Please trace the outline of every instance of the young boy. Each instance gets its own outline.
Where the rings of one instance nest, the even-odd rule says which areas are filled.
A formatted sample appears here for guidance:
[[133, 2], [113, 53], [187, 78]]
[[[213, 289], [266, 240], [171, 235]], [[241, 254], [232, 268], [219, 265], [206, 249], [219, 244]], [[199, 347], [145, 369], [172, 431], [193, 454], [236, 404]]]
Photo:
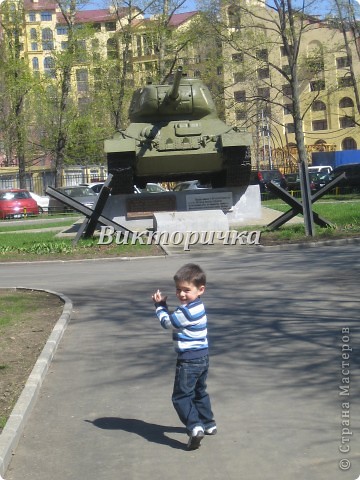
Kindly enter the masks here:
[[181, 306], [177, 307], [174, 312], [170, 313], [166, 302], [167, 297], [157, 290], [152, 297], [161, 326], [166, 329], [173, 328], [173, 338], [177, 355], [176, 371], [172, 399], [173, 404], [181, 421], [186, 427], [189, 437], [188, 450], [198, 449], [205, 434], [212, 435], [216, 434], [216, 425], [211, 408], [210, 398], [206, 390], [206, 381], [209, 365], [207, 333], [207, 319], [205, 309], [201, 297], [205, 290], [206, 276], [202, 269], [197, 264], [186, 264], [178, 270], [174, 276], [177, 298], [181, 301]]

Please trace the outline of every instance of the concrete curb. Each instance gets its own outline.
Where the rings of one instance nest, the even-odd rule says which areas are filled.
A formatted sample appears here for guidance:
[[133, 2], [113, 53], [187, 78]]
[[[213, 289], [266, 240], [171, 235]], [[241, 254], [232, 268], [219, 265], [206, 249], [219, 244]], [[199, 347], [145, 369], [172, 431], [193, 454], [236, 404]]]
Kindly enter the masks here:
[[59, 319], [53, 329], [42, 351], [36, 362], [20, 396], [0, 436], [0, 480], [7, 469], [22, 434], [28, 418], [36, 402], [42, 384], [61, 339], [65, 331], [71, 316], [73, 306], [71, 300], [67, 297], [54, 291], [39, 289], [31, 289], [20, 287], [12, 287], [16, 290], [26, 290], [43, 291], [57, 296], [64, 301], [63, 311]]

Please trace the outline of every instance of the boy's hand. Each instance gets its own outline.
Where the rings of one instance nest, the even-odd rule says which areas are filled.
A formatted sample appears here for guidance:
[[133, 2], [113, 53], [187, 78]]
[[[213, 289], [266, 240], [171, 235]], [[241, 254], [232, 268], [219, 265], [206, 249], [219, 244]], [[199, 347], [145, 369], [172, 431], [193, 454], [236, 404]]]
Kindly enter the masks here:
[[157, 290], [152, 296], [152, 300], [156, 303], [162, 302], [166, 303], [167, 297], [168, 296], [163, 296], [160, 291], [161, 290]]

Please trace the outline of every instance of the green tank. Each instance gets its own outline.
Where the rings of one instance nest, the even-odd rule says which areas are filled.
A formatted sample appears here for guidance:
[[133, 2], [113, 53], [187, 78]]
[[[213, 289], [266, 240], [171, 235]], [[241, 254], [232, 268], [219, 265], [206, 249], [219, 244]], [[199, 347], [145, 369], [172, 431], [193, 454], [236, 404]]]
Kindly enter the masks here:
[[178, 67], [171, 85], [147, 85], [134, 92], [129, 110], [130, 124], [126, 130], [117, 132], [112, 138], [105, 140], [104, 148], [107, 155], [108, 172], [113, 174], [112, 187], [112, 194], [133, 193], [135, 185], [143, 189], [148, 182], [177, 181], [197, 179], [204, 183], [211, 183], [213, 188], [241, 186], [247, 186], [250, 180], [251, 166], [250, 147], [252, 143], [250, 133], [235, 127], [228, 126], [218, 117], [215, 106], [208, 88], [198, 79], [190, 79], [182, 77], [182, 68]]

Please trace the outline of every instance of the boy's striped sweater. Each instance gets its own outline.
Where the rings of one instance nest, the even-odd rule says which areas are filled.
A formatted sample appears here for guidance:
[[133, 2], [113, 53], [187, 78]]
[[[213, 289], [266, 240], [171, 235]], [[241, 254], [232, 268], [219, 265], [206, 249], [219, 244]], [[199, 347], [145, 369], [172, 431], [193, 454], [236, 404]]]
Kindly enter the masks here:
[[191, 359], [203, 357], [208, 354], [207, 325], [207, 318], [204, 306], [201, 300], [197, 299], [189, 304], [178, 306], [173, 313], [170, 313], [165, 302], [155, 302], [156, 314], [160, 321], [161, 326], [166, 329], [173, 328], [173, 337], [175, 348], [179, 359]]

